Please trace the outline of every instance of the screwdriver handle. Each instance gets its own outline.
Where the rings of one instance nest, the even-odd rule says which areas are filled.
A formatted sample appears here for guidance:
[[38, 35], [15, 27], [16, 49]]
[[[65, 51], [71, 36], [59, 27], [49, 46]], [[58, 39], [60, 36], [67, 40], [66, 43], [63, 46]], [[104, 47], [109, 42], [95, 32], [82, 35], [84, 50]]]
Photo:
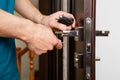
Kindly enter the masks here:
[[58, 19], [57, 19], [59, 23], [61, 23], [67, 26], [69, 26], [73, 24], [74, 19], [71, 17], [62, 15], [61, 17], [60, 15]]

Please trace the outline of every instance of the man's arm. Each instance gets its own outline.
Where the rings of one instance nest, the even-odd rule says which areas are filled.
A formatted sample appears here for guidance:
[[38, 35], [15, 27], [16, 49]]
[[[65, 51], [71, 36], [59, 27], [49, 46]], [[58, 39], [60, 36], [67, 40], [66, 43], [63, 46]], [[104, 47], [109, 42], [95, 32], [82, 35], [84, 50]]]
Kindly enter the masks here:
[[58, 23], [56, 19], [60, 16], [63, 15], [69, 16], [74, 18], [73, 15], [70, 14], [62, 11], [57, 12], [53, 14], [46, 16], [40, 13], [39, 10], [34, 7], [30, 1], [31, 0], [16, 0], [15, 10], [19, 13], [24, 17], [33, 21], [34, 22], [38, 23], [43, 24], [52, 28], [56, 28], [62, 30], [69, 30], [73, 27], [75, 27], [75, 19], [74, 22], [71, 26], [67, 27], [65, 27], [67, 26], [59, 23]]
[[37, 9], [37, 8], [34, 7], [30, 0], [16, 0], [15, 6], [15, 10], [21, 15], [26, 18], [31, 20], [36, 23], [39, 23], [43, 17], [44, 15], [40, 13]]
[[25, 33], [28, 31], [26, 31], [28, 23], [29, 25], [34, 24], [29, 20], [17, 17], [4, 11], [0, 9], [0, 36], [3, 37], [11, 37], [18, 38], [24, 40], [25, 40], [24, 37], [29, 33]]
[[39, 54], [39, 55], [46, 52], [48, 50], [52, 50], [54, 46], [57, 46], [57, 48], [61, 48], [62, 46], [61, 42], [59, 41], [53, 33], [51, 29], [48, 27], [44, 26], [40, 24], [36, 24], [29, 20], [17, 17], [4, 11], [0, 9], [0, 37], [8, 37], [17, 38], [24, 41], [27, 44], [28, 48], [37, 54]]

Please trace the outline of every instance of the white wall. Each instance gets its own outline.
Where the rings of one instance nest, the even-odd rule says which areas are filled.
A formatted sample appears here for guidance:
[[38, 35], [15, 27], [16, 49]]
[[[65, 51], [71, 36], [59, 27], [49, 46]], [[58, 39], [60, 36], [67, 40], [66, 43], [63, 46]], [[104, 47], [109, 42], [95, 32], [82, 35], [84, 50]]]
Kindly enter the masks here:
[[119, 63], [120, 59], [120, 36], [119, 38], [120, 30], [119, 32], [120, 28], [120, 9], [119, 11], [120, 5], [120, 1], [118, 0], [97, 0], [97, 4], [95, 5], [97, 5], [96, 12], [97, 10], [96, 17], [96, 25], [97, 29], [104, 30], [110, 30], [110, 34], [109, 37], [97, 37], [96, 42], [96, 56], [98, 56], [102, 59], [101, 60], [100, 62], [96, 62], [96, 80], [120, 80], [120, 61]]

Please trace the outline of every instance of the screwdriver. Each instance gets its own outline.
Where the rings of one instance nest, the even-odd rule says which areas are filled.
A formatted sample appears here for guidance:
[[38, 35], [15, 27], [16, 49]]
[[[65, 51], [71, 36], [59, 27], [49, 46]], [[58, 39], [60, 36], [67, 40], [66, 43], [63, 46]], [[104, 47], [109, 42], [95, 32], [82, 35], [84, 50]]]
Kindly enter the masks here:
[[63, 16], [59, 16], [59, 18], [57, 20], [58, 22], [63, 24], [67, 26], [69, 26], [73, 24], [74, 19], [72, 17], [61, 15]]

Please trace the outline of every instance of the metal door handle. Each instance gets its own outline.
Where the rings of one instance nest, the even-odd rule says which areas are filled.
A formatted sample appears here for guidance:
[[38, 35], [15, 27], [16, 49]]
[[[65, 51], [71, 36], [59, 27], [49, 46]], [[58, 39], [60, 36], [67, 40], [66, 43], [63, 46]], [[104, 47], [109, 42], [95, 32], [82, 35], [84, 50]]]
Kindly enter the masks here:
[[97, 30], [96, 32], [96, 36], [108, 36], [110, 32], [111, 31], [107, 31]]
[[101, 60], [100, 57], [96, 57], [95, 61], [100, 61]]

